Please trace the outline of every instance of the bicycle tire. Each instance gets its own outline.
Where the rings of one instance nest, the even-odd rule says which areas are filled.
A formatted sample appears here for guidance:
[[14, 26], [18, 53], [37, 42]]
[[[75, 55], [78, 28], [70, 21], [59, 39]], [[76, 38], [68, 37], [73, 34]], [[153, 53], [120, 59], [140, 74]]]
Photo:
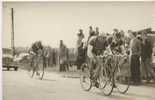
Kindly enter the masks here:
[[[81, 68], [83, 68], [80, 75], [80, 84], [83, 90], [86, 91], [90, 91], [92, 87], [92, 83], [91, 78], [90, 80], [89, 70], [88, 66], [83, 66], [88, 64], [83, 64]], [[88, 80], [86, 81], [90, 83], [87, 84], [86, 82], [85, 78], [86, 79]], [[88, 85], [86, 87], [85, 84], [86, 84]]]
[[99, 89], [101, 89], [101, 90], [105, 88], [106, 84], [106, 77], [104, 75], [103, 68], [101, 68], [98, 79], [99, 83]]
[[[121, 65], [117, 65], [114, 71], [115, 76], [114, 80], [114, 84], [116, 84], [116, 87], [119, 93], [124, 94], [127, 92], [130, 86], [130, 73], [129, 69], [127, 69], [123, 70], [123, 67], [125, 66]], [[123, 72], [126, 72], [127, 74], [125, 77], [123, 74]]]
[[[113, 73], [112, 70], [108, 69], [111, 68], [107, 65], [106, 65], [102, 67], [106, 67], [102, 69], [104, 70], [101, 70], [101, 74], [105, 75], [104, 76], [105, 79], [106, 77], [105, 82], [105, 83], [102, 89], [101, 87], [100, 89], [103, 93], [105, 96], [110, 96], [111, 95], [113, 91], [114, 86], [113, 82], [114, 83]], [[109, 88], [111, 88], [107, 91], [105, 91]], [[101, 85], [101, 82], [100, 83]], [[108, 87], [108, 86], [109, 86], [110, 87]]]

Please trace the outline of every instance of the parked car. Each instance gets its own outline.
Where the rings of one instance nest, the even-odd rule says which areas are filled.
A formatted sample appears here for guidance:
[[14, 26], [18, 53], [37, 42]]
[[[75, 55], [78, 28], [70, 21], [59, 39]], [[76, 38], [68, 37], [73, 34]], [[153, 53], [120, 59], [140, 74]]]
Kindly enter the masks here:
[[11, 70], [9, 69], [14, 68], [15, 71], [19, 70], [18, 69], [18, 64], [15, 62], [14, 61], [13, 53], [12, 49], [7, 48], [3, 48], [2, 51], [3, 52], [2, 57], [2, 62], [3, 68], [7, 68], [7, 70]]

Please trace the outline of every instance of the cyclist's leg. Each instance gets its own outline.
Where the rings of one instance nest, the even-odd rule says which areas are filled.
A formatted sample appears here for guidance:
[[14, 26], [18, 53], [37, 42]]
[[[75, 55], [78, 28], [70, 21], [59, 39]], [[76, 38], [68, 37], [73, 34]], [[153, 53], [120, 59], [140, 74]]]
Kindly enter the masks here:
[[[100, 76], [99, 77], [101, 69], [101, 68], [103, 64], [102, 60], [103, 61], [101, 58], [96, 58], [95, 67], [94, 74], [93, 78], [94, 78], [95, 85], [98, 89], [99, 85], [99, 81], [100, 79], [99, 78]], [[99, 80], [98, 80], [98, 79], [99, 79]]]
[[33, 55], [31, 56], [30, 67], [32, 67], [32, 69], [35, 65], [35, 56]]
[[94, 76], [96, 80], [99, 76], [99, 73], [102, 65], [103, 63], [102, 64], [102, 59], [98, 58], [96, 60], [96, 64], [95, 68], [96, 66], [95, 70], [94, 74], [95, 72]]
[[40, 63], [40, 58], [37, 56], [35, 61], [36, 65], [35, 63], [36, 67], [35, 65], [36, 69], [36, 73], [39, 77], [40, 73], [38, 72], [39, 70], [39, 63], [40, 65], [39, 61]]
[[93, 79], [93, 70], [94, 62], [92, 58], [89, 58], [88, 61], [89, 69], [90, 75], [90, 79]]

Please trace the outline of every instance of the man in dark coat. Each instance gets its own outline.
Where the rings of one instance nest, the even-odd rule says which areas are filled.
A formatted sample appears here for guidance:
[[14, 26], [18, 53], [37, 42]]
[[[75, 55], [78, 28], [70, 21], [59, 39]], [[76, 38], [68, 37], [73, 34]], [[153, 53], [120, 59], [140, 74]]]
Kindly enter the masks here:
[[83, 47], [83, 43], [84, 45], [83, 41], [84, 37], [83, 31], [84, 30], [80, 29], [78, 34], [76, 35], [78, 36], [77, 45], [76, 50], [77, 48], [77, 56], [76, 61], [77, 69], [80, 70], [81, 69], [81, 65], [85, 62], [85, 51]]
[[130, 32], [129, 34], [131, 39], [130, 44], [130, 61], [131, 75], [131, 81], [132, 81], [134, 85], [139, 85], [141, 81], [141, 78], [140, 75], [141, 77], [140, 72], [140, 62], [141, 48], [141, 43], [139, 39], [137, 39], [136, 35], [138, 34], [135, 32]]
[[145, 79], [147, 79], [148, 82], [151, 78], [155, 78], [155, 73], [153, 72], [152, 65], [152, 58], [153, 46], [147, 35], [147, 33], [143, 32], [142, 33], [142, 42], [143, 40], [142, 45], [142, 55], [141, 53], [142, 62], [143, 74], [145, 75], [143, 75]]

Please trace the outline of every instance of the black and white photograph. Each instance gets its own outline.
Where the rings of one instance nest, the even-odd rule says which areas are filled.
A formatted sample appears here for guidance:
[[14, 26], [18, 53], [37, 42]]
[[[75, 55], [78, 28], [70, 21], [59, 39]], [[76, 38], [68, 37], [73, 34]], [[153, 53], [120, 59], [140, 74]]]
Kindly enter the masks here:
[[28, 1], [30, 2], [24, 1], [23, 2], [17, 1], [2, 1], [2, 26], [1, 39], [2, 61], [2, 100], [155, 100], [155, 2], [153, 1], [110, 1], [75, 1], [77, 2], [69, 1]]

